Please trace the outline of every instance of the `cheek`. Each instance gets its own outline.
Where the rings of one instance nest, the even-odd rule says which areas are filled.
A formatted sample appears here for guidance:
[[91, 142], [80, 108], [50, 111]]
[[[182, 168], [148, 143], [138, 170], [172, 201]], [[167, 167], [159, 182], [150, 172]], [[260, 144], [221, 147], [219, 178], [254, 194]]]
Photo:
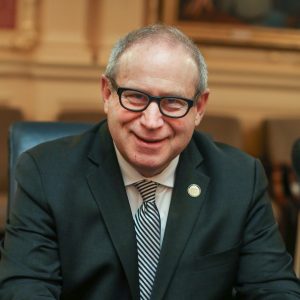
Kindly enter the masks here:
[[189, 118], [185, 124], [184, 130], [182, 131], [183, 133], [183, 138], [186, 143], [187, 144], [190, 140], [192, 136], [195, 129], [195, 120], [197, 119], [193, 118]]
[[195, 126], [196, 115], [192, 115], [185, 118], [175, 120], [177, 121], [177, 122], [173, 124], [174, 132], [175, 130], [178, 134], [190, 136], [194, 130]]
[[119, 104], [117, 100], [116, 99], [112, 99], [109, 101], [105, 102], [104, 107], [104, 111], [105, 109], [108, 116], [108, 119], [112, 119], [115, 121], [117, 121], [121, 119], [123, 115], [122, 108]]
[[[108, 109], [107, 116], [108, 121], [112, 127], [116, 130], [127, 129], [134, 125], [135, 120], [139, 118], [139, 114], [131, 112], [123, 108], [119, 105], [110, 105]], [[117, 127], [120, 129], [116, 129]], [[120, 134], [120, 133], [121, 132], [117, 133]]]
[[173, 146], [177, 148], [178, 147], [183, 148], [187, 145], [190, 140], [193, 133], [195, 127], [194, 123], [194, 119], [178, 119], [173, 121], [176, 121], [171, 123], [173, 124], [170, 124], [170, 127], [173, 132], [172, 131], [173, 137], [173, 139], [171, 139], [173, 142]]

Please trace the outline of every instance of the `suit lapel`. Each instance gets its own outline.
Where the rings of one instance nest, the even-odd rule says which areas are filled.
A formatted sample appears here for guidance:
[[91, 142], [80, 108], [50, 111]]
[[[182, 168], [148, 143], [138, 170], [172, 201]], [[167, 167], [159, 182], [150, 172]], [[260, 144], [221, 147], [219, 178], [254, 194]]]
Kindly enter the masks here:
[[[202, 160], [202, 156], [194, 143], [191, 142], [186, 150], [181, 155], [178, 167], [176, 173], [176, 178], [170, 207], [168, 217], [167, 224], [158, 267], [152, 298], [155, 299], [163, 299], [165, 293], [172, 276], [177, 266], [178, 262], [187, 242], [196, 221], [199, 216], [202, 205], [205, 199], [206, 190], [209, 182], [209, 178], [201, 172], [200, 164]], [[188, 188], [195, 183], [200, 187], [201, 191], [200, 195], [195, 197], [197, 193], [197, 188], [195, 193], [190, 196], [188, 192]]]
[[122, 177], [111, 138], [108, 132], [106, 123], [100, 127], [99, 134], [96, 135], [89, 158], [93, 163], [87, 178], [88, 183], [99, 208], [101, 214], [106, 225], [113, 244], [119, 257], [127, 277], [133, 299], [137, 299], [139, 291], [138, 288], [138, 278], [137, 255], [136, 243], [133, 219]]

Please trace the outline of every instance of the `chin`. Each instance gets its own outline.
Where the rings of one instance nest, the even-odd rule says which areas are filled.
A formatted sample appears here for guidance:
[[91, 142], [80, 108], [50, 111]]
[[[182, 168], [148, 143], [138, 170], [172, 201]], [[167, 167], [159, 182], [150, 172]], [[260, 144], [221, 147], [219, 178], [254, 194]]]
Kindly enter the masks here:
[[166, 166], [166, 163], [165, 165], [160, 162], [162, 161], [156, 162], [158, 161], [147, 161], [147, 163], [143, 162], [144, 163], [135, 161], [134, 166], [137, 171], [141, 174], [146, 177], [151, 177], [158, 174], [163, 171], [163, 170]]

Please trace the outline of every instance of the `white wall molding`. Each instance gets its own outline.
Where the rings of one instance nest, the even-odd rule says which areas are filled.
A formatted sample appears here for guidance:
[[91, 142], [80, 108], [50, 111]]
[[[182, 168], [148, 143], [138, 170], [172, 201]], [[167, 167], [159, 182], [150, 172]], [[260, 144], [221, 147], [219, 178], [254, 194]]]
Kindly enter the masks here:
[[38, 80], [44, 79], [59, 80], [78, 80], [87, 81], [85, 80], [95, 81], [99, 79], [102, 72], [103, 72], [103, 68], [97, 65], [68, 64], [57, 63], [53, 64], [49, 63], [25, 62], [15, 61], [0, 61], [0, 77], [7, 78], [25, 79]]

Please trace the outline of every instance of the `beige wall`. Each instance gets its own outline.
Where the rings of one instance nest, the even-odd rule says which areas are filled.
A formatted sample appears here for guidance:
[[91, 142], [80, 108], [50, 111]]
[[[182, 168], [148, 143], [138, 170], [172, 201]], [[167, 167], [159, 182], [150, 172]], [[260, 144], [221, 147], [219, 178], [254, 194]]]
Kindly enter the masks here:
[[[20, 0], [24, 3], [23, 12], [27, 9], [34, 19], [35, 10], [31, 9], [36, 6], [37, 25], [38, 31], [36, 36], [30, 36], [17, 50], [13, 43], [0, 46], [0, 104], [17, 107], [24, 111], [26, 118], [33, 120], [54, 120], [58, 113], [67, 109], [81, 109], [102, 110], [102, 106], [99, 85], [99, 77], [105, 65], [110, 48], [117, 38], [132, 29], [139, 27], [145, 23], [145, 1], [135, 0]], [[241, 120], [245, 139], [245, 150], [259, 156], [262, 150], [261, 141], [261, 124], [264, 118], [282, 116], [300, 117], [300, 52], [286, 52], [274, 50], [255, 50], [231, 48], [201, 47], [209, 66], [209, 83], [211, 91], [208, 113], [215, 114], [225, 114], [235, 116]]]
[[247, 151], [255, 155], [260, 155], [262, 151], [262, 132], [261, 128], [263, 120], [267, 118], [296, 117], [300, 117], [300, 53], [291, 53], [272, 50], [245, 50], [214, 48], [207, 48], [203, 50], [209, 66], [211, 96], [208, 111], [214, 113], [222, 113], [232, 115], [237, 117], [241, 120], [244, 132], [244, 137], [245, 147]]
[[35, 120], [50, 120], [55, 118], [58, 112], [65, 109], [102, 109], [99, 85], [99, 79], [105, 65], [107, 57], [113, 42], [127, 31], [143, 25], [143, 1], [135, 0], [126, 1], [108, 0], [34, 0], [30, 1], [20, 0], [26, 4], [24, 10], [32, 11], [32, 7], [37, 8], [37, 24], [38, 32], [36, 42], [28, 49], [17, 49], [12, 46], [0, 47], [0, 104], [21, 108], [27, 118]]

